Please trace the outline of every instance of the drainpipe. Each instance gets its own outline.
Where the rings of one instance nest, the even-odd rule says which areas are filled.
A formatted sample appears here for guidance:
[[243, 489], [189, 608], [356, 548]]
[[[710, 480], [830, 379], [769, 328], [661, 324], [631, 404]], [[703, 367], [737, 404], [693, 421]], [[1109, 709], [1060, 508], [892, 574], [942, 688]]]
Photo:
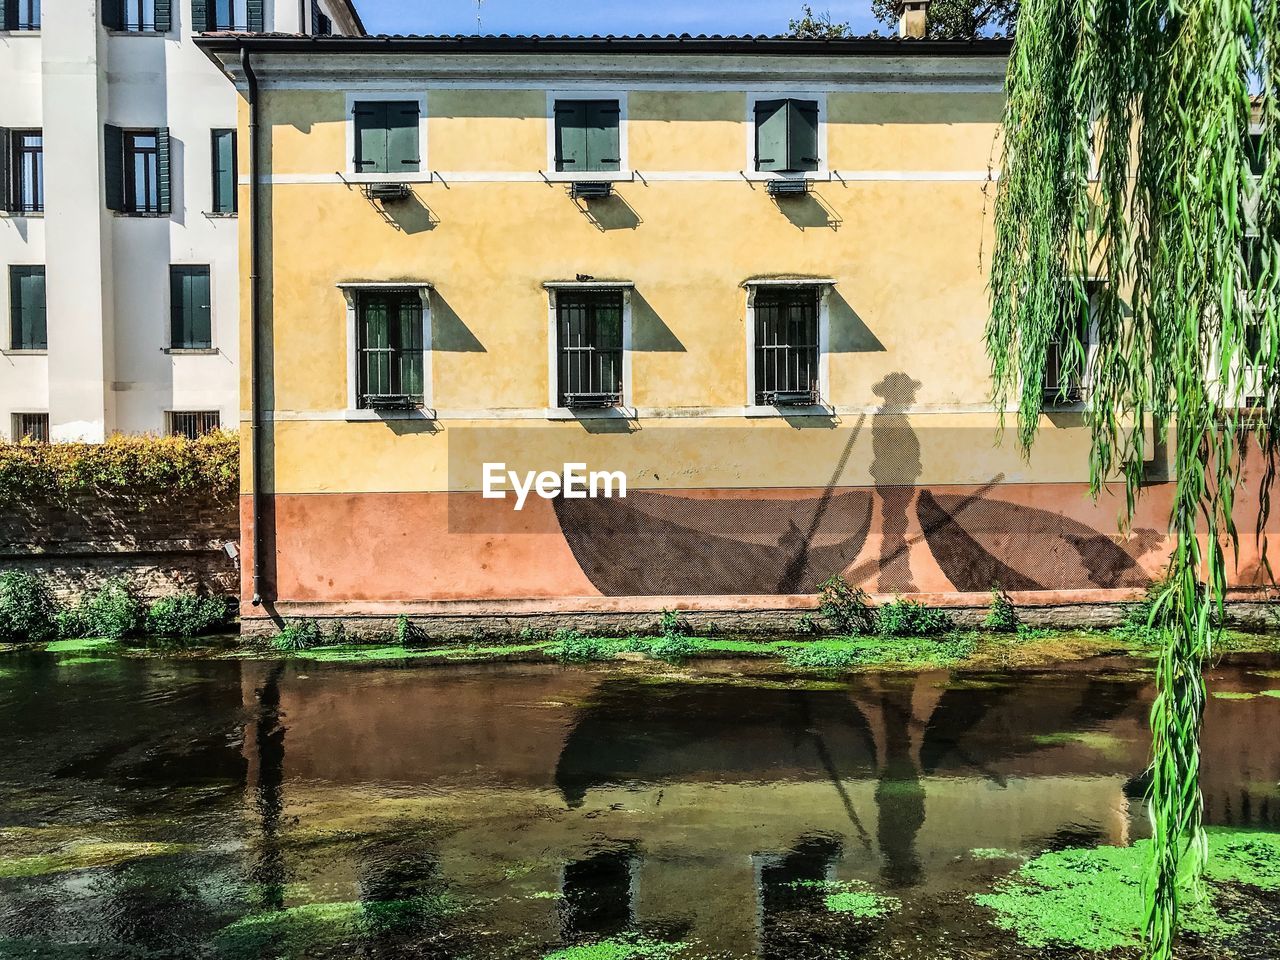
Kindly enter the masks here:
[[259, 302], [260, 255], [258, 237], [259, 187], [258, 132], [258, 81], [251, 65], [248, 51], [243, 45], [240, 49], [240, 58], [247, 85], [249, 149], [250, 202], [249, 219], [250, 269], [250, 440], [252, 464], [251, 508], [252, 518], [252, 604], [259, 607], [262, 603], [260, 586], [262, 568], [261, 505], [263, 469], [260, 421], [261, 393], [260, 389]]

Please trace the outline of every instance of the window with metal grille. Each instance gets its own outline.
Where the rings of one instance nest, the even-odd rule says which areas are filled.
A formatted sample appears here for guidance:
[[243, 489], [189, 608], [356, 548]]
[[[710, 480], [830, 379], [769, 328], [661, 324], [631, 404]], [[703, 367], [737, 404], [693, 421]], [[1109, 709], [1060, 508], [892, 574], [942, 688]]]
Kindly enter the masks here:
[[47, 351], [47, 328], [45, 274], [45, 267], [41, 265], [11, 265], [9, 269], [10, 315], [10, 350]]
[[819, 290], [811, 287], [765, 287], [757, 290], [754, 300], [755, 330], [755, 404], [760, 405], [800, 405], [820, 403], [818, 310]]
[[40, 0], [6, 0], [0, 6], [0, 10], [3, 14], [3, 22], [0, 26], [0, 30], [13, 31], [30, 31], [39, 30], [41, 22], [41, 5]]
[[418, 290], [400, 291], [362, 291], [358, 298], [357, 404], [362, 409], [408, 409], [420, 407], [424, 401], [423, 305]]
[[1071, 405], [1084, 401], [1085, 371], [1090, 340], [1091, 316], [1100, 287], [1096, 281], [1085, 282], [1085, 301], [1081, 302], [1071, 285], [1065, 283], [1061, 309], [1060, 334], [1048, 344], [1043, 385], [1043, 403], [1047, 406]]
[[49, 439], [49, 413], [13, 413], [11, 422], [12, 430], [12, 436], [15, 441], [26, 440], [47, 443]]
[[558, 369], [557, 374], [558, 406], [572, 408], [617, 406], [623, 401], [623, 292], [615, 290], [573, 291], [561, 289], [556, 296]]
[[159, 145], [156, 130], [143, 131], [125, 131], [123, 137], [124, 163], [125, 210], [135, 213], [160, 213], [159, 168]]
[[220, 429], [220, 411], [169, 411], [167, 415], [169, 435], [183, 437], [193, 440]]

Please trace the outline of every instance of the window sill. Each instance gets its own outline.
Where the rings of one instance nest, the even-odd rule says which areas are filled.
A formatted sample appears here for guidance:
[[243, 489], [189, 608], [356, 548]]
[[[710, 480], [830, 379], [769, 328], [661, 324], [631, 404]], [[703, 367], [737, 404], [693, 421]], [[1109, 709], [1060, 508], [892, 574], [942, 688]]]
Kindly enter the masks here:
[[45, 215], [44, 210], [32, 210], [30, 211], [14, 210], [8, 211], [0, 211], [0, 218], [7, 219], [15, 219], [26, 218], [43, 219]]
[[777, 180], [790, 181], [824, 182], [831, 182], [834, 176], [828, 171], [809, 171], [801, 173], [788, 173], [768, 171], [744, 170], [741, 174], [750, 182], [767, 182]]
[[47, 356], [49, 351], [47, 349], [8, 349], [0, 350], [0, 354], [7, 356]]
[[187, 348], [167, 347], [162, 349], [162, 352], [169, 355], [182, 356], [207, 356], [218, 355], [221, 351], [217, 348]]
[[108, 28], [106, 32], [109, 36], [142, 37], [167, 37], [170, 31], [161, 31], [153, 29], [148, 30], [114, 29]]
[[0, 30], [0, 36], [39, 36], [41, 32], [40, 27], [24, 28], [17, 28]]
[[820, 404], [786, 407], [751, 405], [744, 408], [744, 416], [748, 418], [782, 418], [805, 417], [822, 417], [829, 418], [835, 416], [835, 408], [829, 404], [821, 403]]
[[211, 211], [205, 211], [204, 216], [208, 219], [216, 220], [229, 219], [234, 219], [238, 218], [238, 211], [217, 212]]
[[540, 171], [543, 178], [550, 183], [598, 182], [635, 182], [635, 172], [628, 170], [619, 171]]
[[118, 210], [112, 212], [116, 218], [131, 219], [140, 219], [151, 220], [170, 219], [171, 213], [123, 211]]
[[421, 184], [434, 182], [434, 173], [430, 171], [378, 172], [357, 172], [349, 170], [339, 175], [345, 182], [355, 185], [386, 183], [402, 183]]
[[591, 408], [575, 409], [559, 407], [548, 408], [546, 419], [556, 421], [595, 420], [638, 420], [637, 408], [624, 406], [616, 406], [605, 408]]
[[433, 422], [437, 419], [435, 410], [427, 407], [414, 410], [384, 410], [362, 409], [347, 409], [344, 413], [344, 419], [348, 422], [405, 421], [426, 421]]

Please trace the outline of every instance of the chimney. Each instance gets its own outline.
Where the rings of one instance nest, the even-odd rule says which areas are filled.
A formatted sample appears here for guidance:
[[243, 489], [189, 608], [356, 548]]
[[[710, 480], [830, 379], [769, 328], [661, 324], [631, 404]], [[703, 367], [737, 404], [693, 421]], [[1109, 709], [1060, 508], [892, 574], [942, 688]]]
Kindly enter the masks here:
[[927, 32], [927, 13], [930, 0], [901, 0], [899, 7], [899, 34], [900, 38], [925, 39]]

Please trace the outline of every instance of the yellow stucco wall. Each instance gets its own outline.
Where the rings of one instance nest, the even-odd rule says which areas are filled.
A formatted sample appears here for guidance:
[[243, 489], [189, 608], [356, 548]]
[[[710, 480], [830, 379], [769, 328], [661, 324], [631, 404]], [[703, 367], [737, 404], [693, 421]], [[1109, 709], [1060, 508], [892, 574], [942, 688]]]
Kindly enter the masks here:
[[[918, 384], [905, 401], [921, 445], [921, 483], [985, 483], [999, 474], [1010, 480], [1081, 481], [1084, 432], [1061, 419], [1029, 467], [1011, 446], [989, 456], [996, 421], [982, 336], [987, 310], [986, 279], [992, 224], [986, 172], [996, 146], [1001, 96], [982, 93], [830, 93], [827, 97], [827, 166], [858, 175], [817, 182], [810, 197], [776, 202], [740, 173], [749, 158], [748, 90], [628, 92], [627, 138], [634, 179], [617, 184], [617, 199], [588, 206], [570, 201], [564, 183], [547, 183], [547, 90], [427, 90], [428, 136], [424, 168], [441, 172], [438, 182], [413, 184], [414, 199], [383, 214], [333, 174], [347, 169], [346, 91], [269, 89], [262, 102], [270, 226], [265, 230], [264, 315], [273, 346], [264, 398], [276, 415], [270, 476], [277, 492], [435, 490], [447, 488], [446, 451], [462, 419], [420, 423], [346, 422], [349, 321], [341, 281], [419, 280], [432, 282], [434, 409], [521, 413], [520, 427], [541, 431], [548, 457], [601, 455], [611, 467], [655, 474], [650, 486], [820, 485], [832, 481], [832, 465], [858, 416], [886, 404], [880, 383], [897, 372]], [[718, 408], [722, 415], [640, 420], [629, 432], [605, 434], [534, 415], [548, 404], [548, 282], [580, 275], [634, 281], [631, 402], [639, 408]], [[828, 423], [812, 418], [802, 429], [783, 420], [723, 415], [747, 402], [746, 294], [741, 281], [754, 276], [793, 273], [837, 279], [830, 305], [829, 377], [822, 396], [843, 410]], [[840, 482], [871, 483], [869, 427]], [[675, 448], [644, 437], [675, 426], [683, 432]], [[691, 467], [655, 471], [655, 451]], [[243, 408], [249, 407], [246, 362]]]

